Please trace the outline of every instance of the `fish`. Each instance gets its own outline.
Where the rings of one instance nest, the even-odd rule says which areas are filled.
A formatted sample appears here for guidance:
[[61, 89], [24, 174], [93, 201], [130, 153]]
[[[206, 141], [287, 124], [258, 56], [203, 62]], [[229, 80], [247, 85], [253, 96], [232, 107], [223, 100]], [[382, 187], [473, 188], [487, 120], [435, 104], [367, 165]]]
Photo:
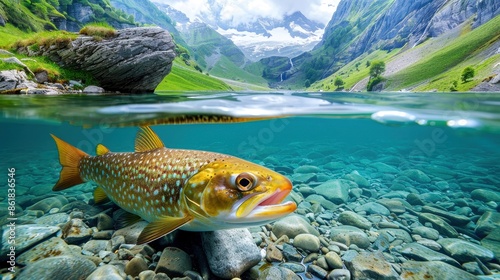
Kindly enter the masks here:
[[149, 126], [139, 127], [136, 137], [134, 152], [112, 152], [102, 144], [96, 146], [96, 156], [92, 156], [51, 134], [56, 144], [59, 155], [59, 161], [62, 167], [59, 178], [52, 191], [61, 191], [88, 181], [94, 182], [97, 186], [94, 192], [94, 203], [101, 203], [110, 200], [129, 214], [124, 216], [126, 221], [132, 223], [142, 219], [149, 222], [138, 237], [137, 244], [149, 243], [177, 229], [189, 231], [207, 231], [263, 225], [292, 213], [298, 207], [294, 201], [284, 201], [292, 189], [292, 182], [283, 175], [260, 165], [227, 154], [196, 150], [172, 149], [166, 147], [155, 132]]

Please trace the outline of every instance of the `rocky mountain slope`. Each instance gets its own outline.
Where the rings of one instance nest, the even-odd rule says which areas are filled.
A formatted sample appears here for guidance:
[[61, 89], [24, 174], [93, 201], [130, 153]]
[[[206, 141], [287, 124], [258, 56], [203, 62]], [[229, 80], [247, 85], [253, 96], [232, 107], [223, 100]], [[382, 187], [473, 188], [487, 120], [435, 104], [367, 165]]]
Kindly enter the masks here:
[[[421, 45], [429, 40], [444, 37], [451, 34], [456, 37], [466, 38], [470, 32], [489, 21], [500, 13], [500, 2], [493, 0], [419, 0], [415, 1], [393, 0], [378, 0], [374, 1], [366, 0], [342, 0], [327, 27], [322, 40], [313, 51], [294, 58], [295, 70], [287, 73], [288, 80], [282, 82], [280, 86], [303, 86], [306, 82], [311, 83], [325, 78], [327, 82], [333, 80], [332, 74], [341, 75], [338, 71], [353, 61], [360, 62], [364, 56], [385, 59], [395, 49], [399, 54]], [[499, 40], [493, 32], [490, 39], [494, 41]], [[417, 57], [413, 62], [417, 62], [425, 57]], [[355, 68], [359, 71], [359, 63]], [[381, 51], [386, 54], [377, 53]]]

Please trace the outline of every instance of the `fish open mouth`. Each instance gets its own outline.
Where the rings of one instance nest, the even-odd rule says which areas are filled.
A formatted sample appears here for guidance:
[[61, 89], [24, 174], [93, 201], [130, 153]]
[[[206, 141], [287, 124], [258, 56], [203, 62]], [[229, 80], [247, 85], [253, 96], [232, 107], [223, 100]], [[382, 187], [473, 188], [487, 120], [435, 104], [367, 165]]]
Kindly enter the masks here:
[[272, 192], [260, 193], [249, 195], [241, 199], [233, 208], [234, 217], [233, 223], [239, 223], [256, 222], [277, 219], [294, 211], [297, 207], [296, 202], [289, 201], [281, 203], [291, 191], [291, 184], [287, 185]]

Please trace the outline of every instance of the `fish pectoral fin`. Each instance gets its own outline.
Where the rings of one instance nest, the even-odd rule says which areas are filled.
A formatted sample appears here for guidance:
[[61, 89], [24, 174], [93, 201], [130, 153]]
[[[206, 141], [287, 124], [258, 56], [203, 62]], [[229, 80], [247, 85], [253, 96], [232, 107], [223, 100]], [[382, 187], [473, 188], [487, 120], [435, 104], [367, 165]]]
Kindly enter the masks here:
[[146, 126], [142, 127], [140, 127], [140, 129], [137, 133], [135, 141], [135, 152], [144, 152], [161, 148], [165, 147], [163, 143], [158, 136], [150, 127]]
[[157, 239], [177, 229], [187, 223], [193, 220], [192, 216], [188, 215], [184, 217], [176, 217], [164, 216], [159, 219], [148, 224], [141, 233], [138, 238], [137, 242], [138, 246], [140, 244], [148, 243]]
[[101, 144], [98, 144], [96, 148], [96, 154], [99, 156], [109, 153], [111, 151], [108, 148]]
[[98, 187], [100, 186], [96, 187], [93, 194], [94, 198], [95, 205], [96, 204], [100, 204], [105, 203], [109, 201], [109, 199], [107, 195], [104, 190], [100, 187]]
[[122, 209], [120, 209], [116, 219], [115, 222], [115, 228], [118, 229], [126, 227], [134, 224], [142, 220], [143, 219], [139, 216], [135, 214], [126, 211]]

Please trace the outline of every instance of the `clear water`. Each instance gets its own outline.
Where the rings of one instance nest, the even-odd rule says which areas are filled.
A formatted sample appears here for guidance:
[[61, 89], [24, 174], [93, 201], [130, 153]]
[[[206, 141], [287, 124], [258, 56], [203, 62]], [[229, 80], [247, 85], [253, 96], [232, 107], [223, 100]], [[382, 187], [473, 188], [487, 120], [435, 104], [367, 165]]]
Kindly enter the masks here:
[[[325, 93], [190, 93], [177, 96], [142, 95], [128, 96], [0, 96], [0, 144], [2, 178], [7, 176], [7, 168], [15, 167], [18, 188], [22, 190], [22, 198], [51, 195], [50, 189], [57, 180], [60, 169], [55, 145], [49, 134], [53, 134], [92, 155], [97, 144], [102, 143], [112, 151], [133, 151], [134, 139], [138, 125], [161, 123], [152, 127], [169, 148], [195, 149], [226, 153], [262, 164], [291, 176], [294, 168], [303, 165], [314, 165], [322, 168], [330, 163], [344, 163], [342, 169], [324, 169], [323, 174], [328, 179], [340, 178], [353, 171], [357, 171], [374, 185], [380, 184], [390, 186], [394, 177], [378, 172], [372, 165], [376, 162], [382, 162], [400, 170], [415, 168], [423, 171], [434, 178], [441, 176], [449, 187], [439, 188], [431, 184], [414, 185], [414, 191], [421, 193], [435, 192], [444, 197], [455, 198], [457, 192], [466, 199], [470, 190], [460, 189], [463, 183], [477, 183], [500, 192], [500, 94], [461, 93], [457, 94], [389, 93], [365, 94]], [[181, 116], [194, 116], [194, 120], [203, 115], [250, 119], [263, 117], [268, 119], [256, 121], [225, 123], [169, 124], [178, 121]], [[0, 198], [4, 204], [6, 199], [3, 193]], [[311, 181], [313, 187], [321, 182]], [[48, 190], [40, 195], [40, 189]], [[2, 193], [7, 191], [2, 184]]]

